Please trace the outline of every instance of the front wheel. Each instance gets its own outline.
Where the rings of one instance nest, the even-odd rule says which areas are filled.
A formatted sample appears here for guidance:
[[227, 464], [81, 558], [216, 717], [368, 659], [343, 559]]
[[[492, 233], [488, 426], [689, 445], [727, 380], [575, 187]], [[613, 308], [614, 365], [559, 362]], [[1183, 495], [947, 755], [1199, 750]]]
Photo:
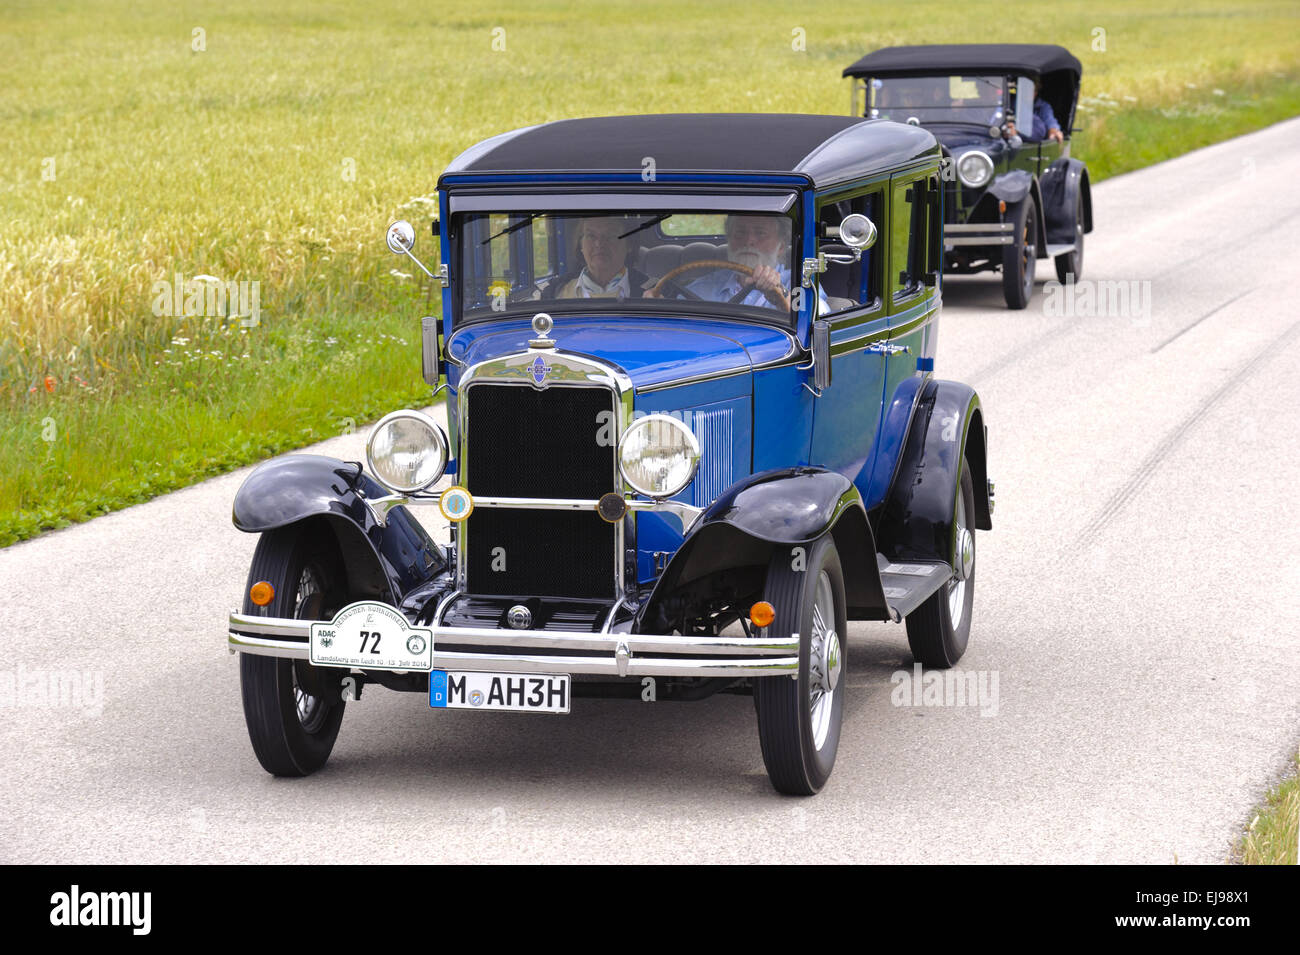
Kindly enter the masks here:
[[975, 555], [973, 485], [968, 465], [963, 464], [960, 482], [960, 490], [955, 507], [955, 545], [954, 576], [906, 618], [907, 637], [915, 660], [926, 667], [947, 668], [956, 664], [966, 650], [970, 634], [974, 592]]
[[[305, 661], [241, 653], [240, 665], [241, 691], [247, 727], [256, 757], [266, 771], [277, 776], [307, 776], [325, 764], [332, 750], [343, 718], [342, 679], [346, 671], [312, 666]], [[343, 568], [333, 537], [325, 529], [299, 526], [265, 532], [260, 539], [250, 568], [248, 587], [259, 581], [268, 581], [274, 589], [274, 597], [266, 607], [258, 607], [245, 595], [244, 613], [299, 619], [332, 619], [333, 613], [347, 602]]]
[[814, 795], [824, 786], [834, 766], [840, 736], [845, 690], [845, 642], [847, 627], [842, 569], [833, 541], [829, 535], [808, 546], [778, 550], [769, 566], [764, 599], [775, 607], [776, 618], [767, 629], [771, 635], [800, 634], [798, 679], [785, 676], [756, 678], [754, 694], [763, 757], [772, 785], [780, 792], [793, 795]]
[[1031, 193], [1015, 207], [1011, 216], [1013, 243], [1003, 247], [1002, 275], [1005, 301], [1010, 309], [1024, 309], [1032, 297], [1034, 286], [1037, 252], [1037, 228], [1036, 205]]

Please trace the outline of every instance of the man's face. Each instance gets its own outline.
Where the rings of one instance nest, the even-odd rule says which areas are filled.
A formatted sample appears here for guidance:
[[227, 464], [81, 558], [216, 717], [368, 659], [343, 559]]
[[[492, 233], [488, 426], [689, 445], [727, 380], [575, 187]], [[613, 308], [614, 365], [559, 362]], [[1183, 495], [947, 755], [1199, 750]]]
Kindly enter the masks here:
[[589, 272], [599, 281], [608, 282], [624, 267], [626, 240], [619, 238], [624, 230], [622, 224], [612, 219], [589, 219], [584, 221], [581, 245], [582, 251]]
[[783, 243], [781, 226], [784, 220], [776, 217], [760, 216], [732, 216], [727, 222], [728, 255], [731, 261], [753, 268], [760, 265], [777, 267]]

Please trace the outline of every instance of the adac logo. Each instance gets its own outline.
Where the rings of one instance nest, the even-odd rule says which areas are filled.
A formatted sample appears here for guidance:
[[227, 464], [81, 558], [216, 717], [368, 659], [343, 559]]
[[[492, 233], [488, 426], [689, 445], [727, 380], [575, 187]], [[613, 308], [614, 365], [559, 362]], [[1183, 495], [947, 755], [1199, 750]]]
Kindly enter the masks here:
[[443, 515], [448, 521], [457, 522], [465, 520], [472, 512], [474, 508], [474, 502], [471, 495], [465, 488], [458, 486], [452, 486], [443, 491], [439, 499], [439, 508]]
[[538, 355], [529, 366], [529, 373], [535, 385], [544, 386], [546, 382], [546, 377], [553, 367], [546, 363], [542, 356]]
[[424, 636], [414, 633], [409, 636], [406, 644], [409, 652], [414, 655], [421, 655], [424, 651], [427, 645]]

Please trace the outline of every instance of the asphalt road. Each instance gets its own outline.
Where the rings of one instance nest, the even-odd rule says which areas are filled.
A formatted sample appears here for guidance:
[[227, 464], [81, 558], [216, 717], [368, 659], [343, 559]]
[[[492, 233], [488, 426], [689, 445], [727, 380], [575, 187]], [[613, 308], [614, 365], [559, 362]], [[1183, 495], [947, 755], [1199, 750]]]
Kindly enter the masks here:
[[[986, 406], [998, 503], [993, 533], [980, 534], [972, 644], [961, 665], [988, 689], [983, 706], [895, 706], [911, 661], [901, 625], [851, 626], [846, 725], [830, 785], [812, 800], [776, 796], [764, 774], [751, 701], [730, 695], [690, 704], [578, 701], [569, 717], [430, 711], [424, 697], [372, 688], [349, 708], [330, 764], [307, 780], [271, 779], [256, 763], [242, 722], [237, 661], [226, 652], [224, 615], [238, 603], [255, 540], [232, 529], [229, 508], [243, 471], [0, 552], [7, 679], [29, 689], [1, 700], [0, 862], [300, 861], [547, 861], [1219, 862], [1300, 739], [1300, 510], [1296, 502], [1300, 393], [1300, 316], [1291, 305], [1300, 276], [1300, 119], [1101, 184], [1094, 191], [1096, 231], [1088, 237], [1085, 279], [1134, 283], [1126, 314], [1050, 307], [1042, 288], [1027, 312], [1006, 311], [996, 278], [947, 282], [937, 373], [976, 385]], [[52, 671], [86, 674], [77, 705], [48, 705], [29, 688]], [[359, 458], [363, 434], [327, 440], [322, 451]]]

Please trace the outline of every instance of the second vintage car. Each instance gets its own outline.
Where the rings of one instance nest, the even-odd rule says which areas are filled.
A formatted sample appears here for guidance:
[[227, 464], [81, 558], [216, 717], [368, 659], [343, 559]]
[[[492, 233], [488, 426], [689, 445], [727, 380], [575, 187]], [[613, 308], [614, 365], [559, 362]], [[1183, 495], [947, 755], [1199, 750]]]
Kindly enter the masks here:
[[918, 125], [936, 134], [945, 154], [945, 271], [961, 274], [1000, 270], [1007, 306], [1022, 310], [1033, 296], [1037, 260], [1051, 258], [1061, 283], [1081, 278], [1085, 235], [1093, 229], [1089, 174], [1083, 162], [1069, 154], [1082, 65], [1061, 46], [1028, 44], [949, 44], [882, 48], [868, 54], [843, 71], [853, 81], [852, 112]]
[[[269, 773], [302, 776], [324, 765], [334, 745], [347, 700], [371, 684], [423, 694], [431, 707], [566, 713], [583, 697], [697, 700], [719, 692], [753, 695], [763, 760], [775, 789], [792, 795], [817, 793], [832, 774], [845, 710], [848, 621], [903, 621], [914, 657], [928, 667], [950, 667], [964, 654], [972, 627], [977, 529], [990, 529], [993, 506], [983, 408], [971, 387], [934, 377], [942, 254], [940, 146], [926, 129], [878, 120], [814, 115], [666, 115], [567, 120], [510, 132], [477, 145], [450, 164], [438, 183], [440, 266], [424, 269], [442, 285], [442, 317], [423, 320], [423, 374], [431, 387], [445, 379], [448, 430], [417, 410], [394, 411], [371, 430], [366, 463], [292, 454], [259, 466], [236, 494], [234, 524], [260, 536], [240, 611], [229, 616], [229, 648], [239, 654], [244, 711], [255, 754]], [[412, 514], [420, 506], [450, 522], [451, 546], [438, 546]], [[417, 262], [413, 227], [398, 221], [387, 232], [390, 249]]]

